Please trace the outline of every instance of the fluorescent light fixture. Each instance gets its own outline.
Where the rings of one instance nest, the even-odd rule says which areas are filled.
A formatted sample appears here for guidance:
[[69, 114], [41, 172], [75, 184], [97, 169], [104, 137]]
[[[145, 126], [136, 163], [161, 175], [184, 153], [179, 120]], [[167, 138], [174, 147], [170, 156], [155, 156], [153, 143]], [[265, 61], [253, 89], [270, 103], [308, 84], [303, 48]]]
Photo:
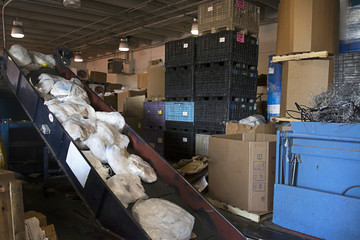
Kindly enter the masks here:
[[13, 26], [11, 32], [11, 36], [14, 38], [23, 38], [24, 36], [23, 28], [22, 26], [22, 22], [18, 21], [19, 20], [14, 20], [13, 22]]
[[127, 38], [122, 38], [120, 39], [119, 50], [122, 51], [129, 51], [129, 47], [128, 40]]
[[198, 22], [196, 18], [194, 18], [191, 29], [191, 34], [197, 36], [199, 33], [198, 26]]
[[81, 52], [76, 52], [74, 57], [74, 61], [77, 62], [83, 62], [83, 58], [82, 57]]
[[63, 5], [68, 8], [74, 8], [74, 9], [82, 7], [81, 6], [81, 0], [63, 0]]

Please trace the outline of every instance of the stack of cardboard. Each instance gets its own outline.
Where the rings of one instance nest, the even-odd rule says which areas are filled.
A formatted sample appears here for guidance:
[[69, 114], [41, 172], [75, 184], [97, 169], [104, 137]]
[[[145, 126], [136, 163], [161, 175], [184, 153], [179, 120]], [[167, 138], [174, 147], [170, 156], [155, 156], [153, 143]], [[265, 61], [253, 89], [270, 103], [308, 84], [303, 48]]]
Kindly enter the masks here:
[[[338, 52], [339, 38], [338, 30], [339, 22], [339, 1], [335, 0], [281, 0], [279, 6], [277, 48], [277, 55], [286, 55], [306, 52], [327, 51], [330, 55]], [[286, 116], [286, 110], [296, 110], [295, 101], [300, 105], [312, 106], [312, 96], [328, 89], [333, 84], [333, 57], [326, 58], [328, 59], [313, 60], [288, 61], [283, 64], [280, 116]]]
[[24, 213], [24, 219], [27, 220], [32, 218], [36, 218], [38, 220], [39, 224], [39, 226], [48, 240], [58, 240], [54, 225], [52, 224], [48, 225], [46, 216], [41, 213], [34, 211], [29, 211]]

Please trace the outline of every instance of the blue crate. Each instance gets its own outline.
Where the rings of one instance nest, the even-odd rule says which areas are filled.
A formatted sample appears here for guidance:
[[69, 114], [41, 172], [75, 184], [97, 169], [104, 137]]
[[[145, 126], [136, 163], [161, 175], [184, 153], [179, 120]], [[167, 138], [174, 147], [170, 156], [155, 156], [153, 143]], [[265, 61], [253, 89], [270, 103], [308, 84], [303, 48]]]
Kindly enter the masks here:
[[194, 102], [166, 102], [165, 105], [165, 120], [168, 121], [175, 121], [190, 122], [194, 122]]
[[[360, 239], [360, 223], [357, 219], [360, 213], [360, 131], [360, 124], [315, 123], [311, 122], [292, 122], [292, 131], [278, 132], [276, 175], [274, 193], [274, 199], [273, 222], [283, 227], [317, 237], [328, 239]], [[293, 155], [300, 156], [296, 169], [296, 173], [292, 175]]]

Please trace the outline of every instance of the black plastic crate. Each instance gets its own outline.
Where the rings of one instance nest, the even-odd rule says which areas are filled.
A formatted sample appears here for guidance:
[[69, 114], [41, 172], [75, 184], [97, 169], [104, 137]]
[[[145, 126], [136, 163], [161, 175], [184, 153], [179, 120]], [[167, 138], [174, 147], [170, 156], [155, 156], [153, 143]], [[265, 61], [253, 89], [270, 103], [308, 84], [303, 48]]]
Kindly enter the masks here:
[[205, 97], [197, 98], [195, 102], [195, 126], [199, 128], [199, 124], [204, 123], [211, 125], [225, 125], [225, 123], [231, 120], [239, 120], [247, 117], [254, 114], [255, 98], [250, 98], [238, 96], [239, 97]]
[[166, 121], [165, 123], [166, 129], [172, 130], [175, 131], [179, 130], [179, 129], [183, 131], [188, 131], [190, 132], [194, 130], [194, 122], [190, 122], [176, 121]]
[[226, 128], [224, 124], [210, 124], [206, 122], [197, 122], [195, 125], [195, 134], [201, 134], [212, 135], [221, 134], [225, 134], [225, 128]]
[[188, 65], [192, 65], [195, 61], [195, 56], [196, 42], [194, 37], [190, 37], [188, 38], [182, 39], [165, 43], [165, 66], [168, 67], [179, 66]]
[[258, 55], [258, 43], [256, 38], [233, 31], [220, 31], [222, 32], [211, 34], [207, 34], [197, 38], [196, 57], [196, 63], [204, 63], [218, 61], [233, 61], [246, 63], [252, 65], [257, 65]]
[[164, 136], [164, 157], [169, 160], [176, 161], [183, 159], [189, 159], [194, 156], [195, 148], [195, 134], [193, 129], [170, 128], [165, 131]]
[[195, 97], [212, 96], [239, 96], [237, 95], [252, 97], [256, 95], [257, 87], [257, 83], [256, 79], [257, 75], [257, 69], [256, 65], [251, 65], [240, 63], [227, 61], [223, 62], [218, 62], [198, 64], [195, 74], [196, 78], [195, 85]]
[[179, 66], [169, 67], [166, 68], [165, 77], [165, 94], [167, 101], [176, 101], [184, 99], [184, 101], [193, 101], [194, 93], [194, 79], [195, 65], [194, 64], [190, 65]]
[[152, 127], [160, 129], [164, 129], [165, 127], [165, 102], [144, 102], [143, 107], [144, 115], [144, 119], [143, 123], [144, 127]]
[[165, 154], [164, 153], [164, 140], [165, 142], [164, 135], [164, 131], [163, 129], [153, 128], [144, 128], [143, 131], [143, 139], [151, 146], [161, 155]]

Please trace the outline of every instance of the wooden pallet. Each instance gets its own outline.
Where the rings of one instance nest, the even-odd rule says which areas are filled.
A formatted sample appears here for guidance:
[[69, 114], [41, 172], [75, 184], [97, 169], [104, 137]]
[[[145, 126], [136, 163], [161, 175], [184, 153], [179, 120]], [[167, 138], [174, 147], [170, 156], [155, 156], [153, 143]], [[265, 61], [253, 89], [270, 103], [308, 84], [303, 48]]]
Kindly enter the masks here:
[[209, 29], [203, 29], [199, 32], [199, 36], [205, 35], [211, 33], [211, 34], [226, 30], [226, 31], [233, 30], [242, 33], [246, 35], [249, 35], [253, 37], [258, 38], [258, 35], [259, 34], [250, 32], [246, 29], [238, 29], [232, 26], [224, 26], [222, 27], [212, 27]]
[[279, 62], [295, 60], [309, 59], [318, 58], [327, 58], [329, 55], [327, 51], [323, 51], [319, 52], [315, 52], [296, 54], [291, 55], [275, 56], [273, 57], [272, 62]]
[[244, 210], [238, 208], [222, 202], [209, 198], [208, 199], [215, 207], [220, 208], [231, 213], [248, 219], [254, 222], [258, 223], [263, 221], [272, 217], [272, 211], [266, 212], [251, 212]]

